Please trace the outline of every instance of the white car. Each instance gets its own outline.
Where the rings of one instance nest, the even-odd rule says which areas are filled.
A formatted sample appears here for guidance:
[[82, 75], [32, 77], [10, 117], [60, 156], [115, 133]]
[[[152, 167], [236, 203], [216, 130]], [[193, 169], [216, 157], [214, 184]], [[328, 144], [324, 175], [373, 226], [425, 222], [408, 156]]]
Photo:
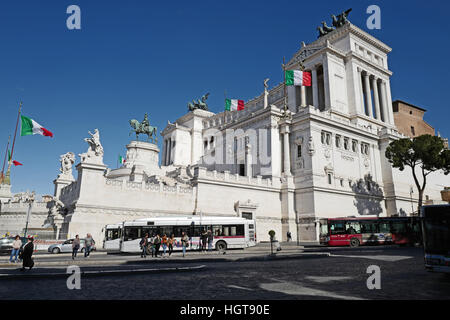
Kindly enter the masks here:
[[[55, 254], [62, 253], [72, 253], [73, 249], [72, 248], [72, 244], [74, 239], [70, 239], [60, 244], [54, 244], [49, 246], [48, 248], [48, 252]], [[85, 239], [80, 239], [80, 250], [83, 254], [84, 253], [85, 247]], [[92, 251], [96, 250], [95, 244], [94, 244], [91, 250]]]

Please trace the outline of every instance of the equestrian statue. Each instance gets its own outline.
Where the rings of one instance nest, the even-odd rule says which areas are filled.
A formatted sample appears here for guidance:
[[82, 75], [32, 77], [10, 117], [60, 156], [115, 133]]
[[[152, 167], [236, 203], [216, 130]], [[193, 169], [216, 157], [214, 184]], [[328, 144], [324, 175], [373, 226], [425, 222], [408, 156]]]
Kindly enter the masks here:
[[138, 139], [139, 134], [146, 134], [148, 138], [147, 139], [148, 142], [149, 138], [152, 143], [157, 143], [157, 127], [150, 126], [147, 113], [145, 113], [143, 121], [140, 123], [138, 120], [134, 119], [129, 120], [130, 125], [133, 129], [130, 133], [129, 135], [134, 132], [136, 136], [137, 141]]

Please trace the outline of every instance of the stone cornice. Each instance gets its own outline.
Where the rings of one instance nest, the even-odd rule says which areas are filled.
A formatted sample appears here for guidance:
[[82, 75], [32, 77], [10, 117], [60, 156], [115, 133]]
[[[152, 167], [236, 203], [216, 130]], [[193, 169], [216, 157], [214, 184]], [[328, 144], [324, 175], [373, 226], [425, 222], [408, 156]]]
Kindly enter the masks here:
[[376, 70], [384, 74], [389, 77], [393, 76], [393, 72], [389, 70], [366, 59], [360, 55], [356, 53], [351, 51], [344, 57], [348, 60], [354, 59], [364, 63], [365, 65], [361, 66], [361, 69], [367, 69], [366, 65], [368, 65], [375, 70]]

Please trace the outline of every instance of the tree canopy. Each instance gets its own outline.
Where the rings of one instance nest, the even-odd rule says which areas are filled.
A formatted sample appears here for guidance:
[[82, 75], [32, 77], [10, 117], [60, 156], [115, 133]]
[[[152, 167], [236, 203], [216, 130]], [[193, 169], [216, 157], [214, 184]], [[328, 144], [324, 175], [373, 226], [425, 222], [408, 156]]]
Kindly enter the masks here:
[[[385, 155], [394, 168], [397, 168], [402, 171], [407, 167], [411, 167], [414, 180], [419, 192], [419, 210], [422, 204], [422, 198], [426, 183], [426, 177], [431, 173], [440, 170], [446, 175], [450, 173], [450, 150], [445, 148], [443, 139], [439, 137], [426, 134], [416, 137], [412, 139], [404, 138], [391, 142], [386, 149]], [[423, 178], [422, 185], [419, 181], [415, 169], [418, 168]]]

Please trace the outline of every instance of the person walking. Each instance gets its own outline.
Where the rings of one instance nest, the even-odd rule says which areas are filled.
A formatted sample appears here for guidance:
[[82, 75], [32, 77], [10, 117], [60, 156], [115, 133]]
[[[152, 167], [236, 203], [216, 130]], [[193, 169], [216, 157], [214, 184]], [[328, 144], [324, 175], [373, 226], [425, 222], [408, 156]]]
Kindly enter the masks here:
[[148, 233], [146, 233], [144, 237], [141, 239], [140, 243], [140, 247], [142, 251], [141, 252], [141, 258], [146, 258], [148, 242]]
[[287, 233], [287, 242], [291, 241], [292, 239], [291, 233], [289, 230]]
[[80, 249], [80, 242], [79, 235], [76, 235], [76, 236], [72, 243], [72, 260], [74, 260], [76, 258], [78, 250]]
[[207, 231], [205, 230], [203, 230], [201, 240], [201, 244], [202, 248], [201, 249], [202, 252], [206, 252], [207, 235]]
[[92, 248], [92, 247], [95, 243], [94, 239], [92, 238], [91, 234], [88, 233], [85, 240], [85, 249], [84, 256], [85, 258], [90, 256], [90, 252]]
[[210, 230], [209, 229], [207, 234], [208, 248], [208, 252], [211, 252], [212, 248], [213, 241], [214, 237], [212, 231]]
[[155, 237], [153, 233], [150, 238], [148, 240], [148, 245], [150, 246], [151, 252], [152, 257], [154, 257], [155, 250], [155, 246], [154, 243]]
[[155, 247], [155, 257], [158, 257], [158, 255], [161, 243], [161, 239], [159, 235], [160, 234], [157, 234], [154, 241]]
[[166, 254], [167, 246], [168, 242], [168, 238], [166, 234], [164, 234], [161, 240], [162, 245], [163, 249], [163, 255], [165, 258]]
[[185, 232], [182, 232], [181, 243], [182, 245], [183, 257], [185, 257], [186, 251], [186, 247], [187, 247], [189, 242], [189, 238]]
[[174, 246], [176, 239], [175, 241], [174, 234], [172, 234], [170, 238], [168, 240], [169, 256], [170, 256], [173, 251], [173, 244]]
[[19, 270], [24, 271], [27, 266], [28, 267], [30, 271], [34, 265], [34, 262], [32, 258], [33, 250], [34, 252], [33, 237], [28, 235], [27, 239], [27, 243], [24, 245], [23, 250], [21, 254], [21, 258], [23, 261], [23, 267]]
[[[18, 257], [21, 245], [22, 245], [22, 242], [19, 235], [16, 235], [13, 243], [12, 246], [13, 247], [11, 253], [9, 263], [17, 263], [18, 261]], [[14, 256], [14, 260], [13, 262], [13, 258]]]

